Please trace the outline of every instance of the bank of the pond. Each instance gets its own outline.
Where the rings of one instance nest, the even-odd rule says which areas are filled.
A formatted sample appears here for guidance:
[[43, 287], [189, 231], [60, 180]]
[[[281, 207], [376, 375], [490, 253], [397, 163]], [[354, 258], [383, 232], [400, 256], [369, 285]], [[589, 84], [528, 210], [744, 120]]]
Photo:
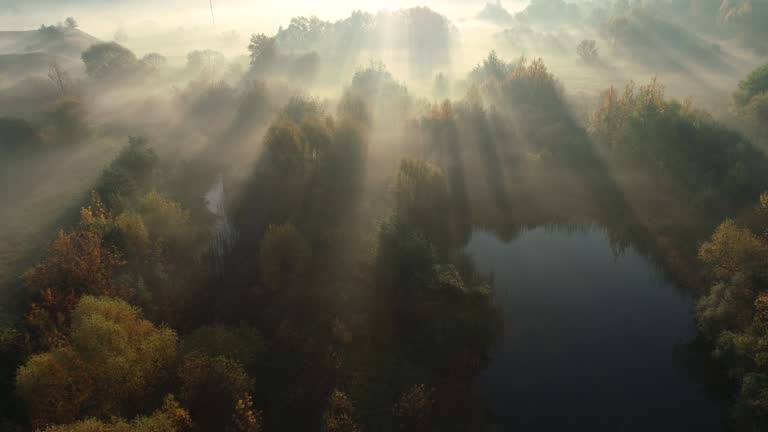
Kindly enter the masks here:
[[485, 232], [474, 232], [468, 247], [480, 270], [494, 275], [495, 300], [503, 311], [504, 333], [488, 367], [476, 383], [477, 394], [487, 401], [498, 430], [541, 431], [567, 430], [658, 431], [722, 431], [727, 416], [722, 405], [706, 389], [702, 377], [691, 376], [686, 364], [690, 359], [686, 347], [696, 336], [691, 295], [670, 284], [650, 262], [630, 249], [616, 256], [601, 229], [595, 227], [578, 232], [540, 228], [525, 232], [507, 245]]

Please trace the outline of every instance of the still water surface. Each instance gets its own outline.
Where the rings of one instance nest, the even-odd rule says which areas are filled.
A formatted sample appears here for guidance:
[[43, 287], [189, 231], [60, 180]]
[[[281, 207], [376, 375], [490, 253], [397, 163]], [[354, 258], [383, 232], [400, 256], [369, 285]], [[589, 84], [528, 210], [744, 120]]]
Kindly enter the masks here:
[[485, 232], [474, 232], [468, 248], [481, 271], [494, 273], [495, 299], [503, 314], [504, 334], [493, 355], [491, 364], [478, 380], [476, 388], [479, 396], [487, 401], [498, 430], [537, 431], [686, 431], [721, 431], [724, 415], [722, 407], [705, 391], [701, 382], [687, 374], [681, 353], [696, 334], [691, 296], [667, 282], [650, 262], [631, 249], [616, 257], [599, 227], [576, 232], [540, 228], [527, 231], [507, 245]]

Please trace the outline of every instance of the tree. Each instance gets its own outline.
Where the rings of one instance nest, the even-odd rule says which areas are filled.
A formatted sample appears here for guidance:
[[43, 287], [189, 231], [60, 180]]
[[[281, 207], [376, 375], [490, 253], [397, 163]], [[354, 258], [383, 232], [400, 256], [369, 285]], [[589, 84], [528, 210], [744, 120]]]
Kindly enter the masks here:
[[737, 113], [744, 121], [746, 128], [752, 137], [765, 149], [768, 144], [768, 64], [754, 70], [743, 80], [739, 84], [738, 89], [733, 96], [734, 106]]
[[446, 76], [442, 73], [438, 73], [435, 78], [432, 91], [433, 95], [436, 99], [444, 99], [450, 97], [450, 82]]
[[699, 257], [708, 270], [712, 286], [697, 306], [697, 319], [704, 333], [712, 340], [715, 347], [714, 354], [726, 364], [730, 376], [739, 386], [733, 411], [740, 427], [746, 430], [763, 430], [768, 424], [768, 372], [766, 368], [768, 356], [768, 280], [768, 241], [766, 237], [768, 222], [768, 193], [763, 193], [755, 212], [744, 219], [748, 224], [727, 220], [721, 224], [699, 250]]
[[26, 420], [24, 417], [24, 407], [15, 392], [15, 376], [16, 370], [26, 359], [29, 355], [30, 346], [29, 345], [28, 336], [18, 329], [8, 326], [0, 327], [0, 418], [7, 419], [13, 419], [20, 423]]
[[62, 68], [58, 62], [54, 61], [49, 64], [48, 79], [53, 83], [57, 90], [60, 96], [64, 96], [67, 94], [70, 87], [71, 81], [69, 74]]
[[118, 213], [126, 207], [132, 207], [146, 192], [155, 173], [158, 161], [158, 156], [145, 138], [139, 137], [130, 137], [128, 145], [124, 148], [103, 172], [96, 185], [95, 191], [104, 202], [106, 208], [113, 212]]
[[175, 358], [177, 338], [172, 330], [156, 326], [143, 319], [138, 309], [120, 300], [112, 298], [86, 296], [80, 300], [72, 315], [72, 323], [68, 333], [70, 342], [58, 348], [31, 356], [17, 372], [16, 382], [19, 395], [26, 403], [34, 426], [39, 427], [55, 423], [68, 423], [83, 417], [110, 418], [132, 410], [149, 396], [167, 368]]
[[0, 152], [26, 152], [37, 148], [44, 142], [41, 134], [37, 127], [25, 120], [11, 117], [0, 117]]
[[231, 327], [220, 325], [213, 325], [200, 327], [183, 339], [181, 351], [186, 354], [199, 353], [214, 357], [224, 356], [236, 361], [248, 370], [253, 370], [261, 363], [266, 352], [265, 341], [260, 332], [254, 328], [242, 326], [238, 327]]
[[262, 424], [261, 411], [254, 411], [252, 398], [249, 393], [236, 402], [235, 411], [233, 415], [233, 421], [232, 432], [261, 432], [262, 428]]
[[396, 212], [404, 223], [410, 225], [425, 236], [427, 240], [439, 247], [444, 247], [451, 244], [452, 240], [451, 229], [451, 202], [446, 179], [444, 175], [439, 169], [424, 161], [405, 159], [401, 163], [395, 188]]
[[140, 214], [134, 211], [126, 211], [117, 216], [114, 221], [115, 229], [112, 241], [117, 244], [128, 262], [132, 262], [135, 265], [142, 262], [154, 252], [147, 228]]
[[[763, 154], [744, 139], [743, 135], [718, 123], [707, 113], [694, 109], [690, 103], [665, 99], [663, 86], [654, 78], [648, 85], [637, 87], [631, 82], [622, 93], [612, 88], [606, 92], [592, 118], [591, 127], [592, 137], [606, 151], [608, 156], [625, 171], [631, 170], [669, 191], [662, 197], [671, 197], [677, 206], [683, 203], [693, 209], [708, 209], [705, 213], [711, 214], [713, 209], [718, 209], [725, 214], [747, 204], [759, 194], [768, 180], [765, 167], [768, 162]], [[678, 191], [676, 198], [670, 195]]]
[[739, 108], [743, 108], [750, 104], [753, 99], [754, 98], [763, 94], [768, 93], [768, 63], [754, 70], [743, 80], [738, 85], [738, 90], [733, 96], [735, 105]]
[[[88, 114], [86, 108], [82, 102], [73, 98], [64, 98], [56, 102], [51, 110], [45, 113], [45, 127], [49, 136], [57, 140], [61, 144], [76, 145], [89, 136], [91, 130], [88, 121]], [[61, 81], [62, 89], [67, 92], [67, 86], [66, 81]]]
[[197, 50], [190, 52], [187, 56], [187, 70], [194, 72], [199, 72], [203, 71], [209, 73], [215, 73], [219, 68], [223, 68], [226, 62], [226, 57], [220, 52], [212, 50]]
[[492, 301], [490, 288], [486, 281], [472, 269], [471, 265], [448, 251], [439, 254], [434, 246], [418, 231], [395, 216], [382, 226], [379, 235], [378, 255], [376, 264], [378, 297], [377, 305], [384, 314], [389, 314], [396, 337], [411, 361], [443, 377], [469, 377], [487, 365], [490, 350], [500, 333], [500, 317]]
[[395, 215], [380, 226], [378, 237], [377, 276], [377, 284], [385, 291], [386, 297], [398, 302], [410, 293], [418, 289], [432, 269], [438, 262], [437, 253], [434, 246], [419, 232]]
[[745, 227], [741, 226], [730, 220], [726, 220], [715, 231], [710, 240], [704, 243], [699, 250], [699, 258], [708, 268], [715, 282], [708, 294], [702, 297], [697, 306], [697, 312], [700, 325], [705, 333], [713, 337], [725, 330], [743, 329], [752, 319], [753, 305], [761, 284], [768, 281], [768, 243]]
[[61, 28], [53, 25], [47, 26], [46, 25], [42, 24], [38, 31], [39, 31], [39, 33], [45, 37], [50, 38], [58, 37], [61, 33]]
[[293, 225], [287, 223], [280, 225], [270, 225], [261, 241], [259, 265], [263, 283], [269, 288], [275, 290], [294, 287], [302, 278], [307, 270], [311, 257], [311, 249], [300, 233]]
[[298, 124], [290, 120], [282, 120], [270, 127], [265, 138], [265, 155], [269, 163], [268, 167], [277, 172], [282, 172], [295, 179], [303, 179], [309, 170], [309, 163], [310, 154], [300, 128]]
[[414, 102], [406, 86], [396, 80], [382, 62], [372, 62], [367, 68], [357, 71], [353, 77], [351, 84], [347, 92], [353, 96], [360, 98], [364, 101], [369, 101], [375, 113], [379, 113], [383, 115], [392, 115], [405, 116]]
[[199, 353], [194, 353], [186, 356], [179, 368], [179, 376], [181, 383], [180, 399], [195, 421], [195, 429], [204, 431], [215, 430], [224, 430], [229, 426], [237, 412], [238, 402], [252, 391], [252, 383], [240, 364], [224, 356], [212, 357]]
[[499, 57], [494, 49], [481, 63], [474, 67], [469, 76], [470, 81], [476, 84], [480, 84], [485, 81], [490, 80], [501, 80], [509, 76], [509, 75], [514, 69], [515, 65], [511, 63], [508, 63]]
[[192, 223], [190, 212], [182, 207], [179, 203], [155, 191], [151, 191], [143, 197], [139, 211], [149, 234], [156, 242], [161, 242], [165, 253], [171, 258], [190, 257], [198, 258], [202, 253], [201, 249], [205, 246], [197, 244], [198, 233]]
[[272, 37], [269, 37], [264, 34], [253, 34], [250, 39], [250, 42], [248, 48], [250, 55], [250, 62], [252, 67], [259, 65], [269, 65], [277, 56], [276, 38]]
[[52, 426], [47, 428], [42, 432], [185, 432], [191, 428], [192, 422], [187, 412], [173, 397], [169, 395], [160, 409], [148, 416], [140, 416], [129, 422], [119, 418], [106, 422], [93, 418], [66, 425]]
[[127, 295], [128, 290], [114, 280], [116, 270], [124, 264], [119, 254], [104, 245], [102, 235], [95, 221], [106, 216], [97, 203], [91, 207], [83, 210], [81, 226], [69, 232], [60, 231], [56, 239], [49, 248], [47, 256], [38, 264], [24, 274], [22, 278], [28, 290], [34, 295], [36, 300], [32, 304], [26, 316], [26, 322], [45, 348], [59, 346], [66, 341], [64, 332], [68, 325], [71, 312], [83, 295]]
[[457, 30], [447, 18], [427, 7], [414, 7], [400, 11], [398, 18], [403, 20], [401, 25], [406, 28], [409, 35], [405, 42], [408, 49], [409, 61], [413, 74], [417, 77], [422, 79], [431, 75], [436, 68], [447, 66], [451, 59], [451, 52]]
[[83, 52], [82, 59], [86, 67], [86, 73], [92, 78], [98, 80], [123, 79], [135, 77], [141, 69], [141, 64], [136, 57], [134, 53], [115, 42], [107, 42], [93, 45]]
[[429, 430], [434, 402], [433, 396], [434, 388], [422, 384], [415, 385], [402, 393], [395, 405], [393, 411], [399, 423], [400, 431], [405, 432], [425, 432]]
[[151, 318], [177, 324], [188, 310], [188, 305], [193, 304], [199, 292], [195, 290], [195, 279], [200, 272], [196, 272], [200, 259], [208, 249], [211, 233], [207, 228], [192, 222], [190, 212], [182, 207], [179, 203], [155, 191], [151, 191], [139, 199], [134, 198], [119, 207], [127, 208], [114, 219], [114, 226], [109, 230], [108, 237], [110, 243], [123, 252], [127, 262], [123, 276], [134, 280], [141, 289], [137, 291], [139, 302]]
[[67, 30], [74, 30], [78, 28], [79, 26], [78, 22], [72, 17], [67, 17], [65, 20], [64, 24]]
[[581, 58], [581, 59], [587, 63], [595, 63], [598, 58], [598, 51], [597, 46], [595, 40], [582, 40], [577, 47], [577, 53]]
[[360, 432], [361, 428], [358, 422], [354, 406], [352, 402], [346, 394], [338, 390], [334, 390], [329, 397], [327, 408], [323, 416], [322, 432]]
[[141, 62], [148, 66], [149, 69], [154, 72], [164, 68], [167, 64], [167, 58], [161, 54], [152, 52], [147, 54], [141, 58]]

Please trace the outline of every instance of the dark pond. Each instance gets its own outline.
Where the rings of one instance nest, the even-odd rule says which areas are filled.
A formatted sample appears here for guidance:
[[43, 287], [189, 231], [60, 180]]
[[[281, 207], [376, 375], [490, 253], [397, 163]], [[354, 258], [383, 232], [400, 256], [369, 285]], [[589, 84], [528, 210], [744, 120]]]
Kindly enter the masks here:
[[682, 353], [696, 334], [691, 297], [668, 282], [650, 262], [632, 250], [615, 255], [601, 229], [595, 228], [575, 232], [544, 228], [527, 231], [508, 245], [483, 232], [475, 232], [468, 247], [480, 270], [494, 273], [495, 301], [502, 310], [505, 333], [493, 355], [491, 364], [478, 379], [475, 390], [487, 403], [499, 431], [720, 431], [725, 417], [722, 406], [711, 397], [700, 380], [690, 375]]

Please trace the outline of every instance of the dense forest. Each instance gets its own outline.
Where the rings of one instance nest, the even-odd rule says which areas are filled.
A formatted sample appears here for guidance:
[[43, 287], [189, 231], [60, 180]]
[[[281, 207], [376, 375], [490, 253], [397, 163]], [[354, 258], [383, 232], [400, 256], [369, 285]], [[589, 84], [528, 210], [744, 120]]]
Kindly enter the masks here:
[[[690, 303], [695, 334], [678, 347], [699, 359], [680, 365], [726, 413], [713, 430], [768, 431], [768, 0], [533, 0], [514, 5], [481, 2], [444, 16], [436, 5], [350, 12], [336, 21], [300, 15], [262, 31], [224, 32], [227, 16], [218, 15], [218, 34], [208, 42], [163, 44], [124, 24], [106, 36], [88, 34], [86, 15], [0, 34], [0, 430], [56, 432], [483, 431], [509, 430], [476, 389], [507, 329], [497, 279], [467, 249], [478, 231], [510, 244], [530, 230], [600, 230], [616, 257], [631, 251], [651, 263]], [[0, 26], [52, 5], [11, 1]], [[676, 430], [659, 418], [653, 423], [617, 426], [617, 430]], [[510, 407], [529, 396], [509, 391], [504, 398]], [[96, 5], [70, 1], [78, 12]], [[176, 28], [169, 33], [183, 42], [187, 34]], [[574, 423], [572, 430], [607, 430]], [[550, 298], [553, 310], [570, 300]], [[575, 263], [570, 278], [581, 278]]]

